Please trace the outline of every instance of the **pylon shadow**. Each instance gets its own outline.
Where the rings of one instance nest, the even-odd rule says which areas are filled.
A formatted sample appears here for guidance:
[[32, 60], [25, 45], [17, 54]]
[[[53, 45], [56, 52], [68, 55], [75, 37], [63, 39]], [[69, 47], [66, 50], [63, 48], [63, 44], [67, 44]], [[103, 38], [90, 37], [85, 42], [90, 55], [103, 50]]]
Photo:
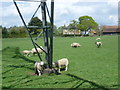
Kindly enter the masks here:
[[66, 74], [66, 75], [76, 79], [77, 80], [79, 81], [74, 85], [70, 88], [76, 88], [74, 89], [78, 88], [85, 83], [89, 83], [91, 86], [96, 88], [96, 89], [109, 90], [109, 89], [104, 86], [98, 84], [92, 81], [87, 80], [74, 75], [70, 74]]
[[19, 47], [16, 47], [15, 50], [15, 55], [11, 58], [19, 58], [23, 59], [23, 60], [31, 63], [35, 63], [35, 61], [29, 59], [21, 54], [20, 51]]

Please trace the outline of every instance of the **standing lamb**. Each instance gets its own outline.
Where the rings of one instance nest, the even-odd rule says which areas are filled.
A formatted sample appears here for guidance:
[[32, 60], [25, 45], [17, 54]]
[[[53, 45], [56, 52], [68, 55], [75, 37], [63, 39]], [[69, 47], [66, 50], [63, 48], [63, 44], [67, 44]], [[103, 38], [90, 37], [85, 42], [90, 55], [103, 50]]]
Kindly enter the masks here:
[[100, 40], [102, 39], [100, 38], [96, 38], [96, 42], [95, 43], [98, 48], [101, 47], [102, 43]]
[[98, 48], [102, 46], [102, 42], [95, 42], [95, 43]]
[[23, 56], [30, 56], [31, 51], [27, 50], [25, 50], [21, 52], [25, 55]]
[[72, 42], [71, 47], [76, 47], [74, 48], [79, 47], [82, 46], [78, 43], [73, 43]]
[[54, 63], [53, 64], [56, 68], [57, 66], [58, 73], [60, 73], [60, 68], [64, 66], [65, 67], [65, 71], [67, 71], [68, 67], [68, 59], [66, 58], [62, 58], [64, 59], [61, 59], [57, 61]]
[[35, 72], [35, 74], [39, 75], [40, 76], [41, 76], [44, 68], [44, 62], [42, 61], [40, 62], [36, 62], [34, 66]]

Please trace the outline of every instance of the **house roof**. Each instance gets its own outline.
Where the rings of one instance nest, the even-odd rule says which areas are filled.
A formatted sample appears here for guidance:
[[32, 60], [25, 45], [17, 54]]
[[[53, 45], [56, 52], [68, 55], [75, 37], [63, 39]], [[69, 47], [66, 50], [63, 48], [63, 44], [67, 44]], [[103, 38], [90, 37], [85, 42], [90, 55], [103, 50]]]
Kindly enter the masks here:
[[120, 26], [103, 26], [103, 32], [120, 32]]

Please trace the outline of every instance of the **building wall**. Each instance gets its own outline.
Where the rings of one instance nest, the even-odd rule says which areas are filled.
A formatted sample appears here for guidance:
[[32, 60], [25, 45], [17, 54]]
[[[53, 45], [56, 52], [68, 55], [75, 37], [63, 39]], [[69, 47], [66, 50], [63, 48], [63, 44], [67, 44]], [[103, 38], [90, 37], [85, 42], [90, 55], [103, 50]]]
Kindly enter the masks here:
[[81, 31], [79, 30], [63, 30], [63, 35], [80, 35], [81, 33]]
[[118, 26], [104, 26], [103, 29], [103, 33], [101, 34], [106, 35], [119, 35], [120, 34], [120, 30], [119, 30]]

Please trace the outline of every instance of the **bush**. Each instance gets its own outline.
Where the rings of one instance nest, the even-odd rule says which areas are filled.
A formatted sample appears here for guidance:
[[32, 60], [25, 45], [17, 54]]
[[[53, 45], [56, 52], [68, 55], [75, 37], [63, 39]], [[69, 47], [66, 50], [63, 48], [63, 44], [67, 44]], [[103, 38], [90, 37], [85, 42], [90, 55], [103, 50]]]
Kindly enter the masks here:
[[6, 38], [9, 37], [9, 34], [6, 28], [4, 26], [4, 29], [1, 25], [0, 29], [2, 32], [2, 38]]

